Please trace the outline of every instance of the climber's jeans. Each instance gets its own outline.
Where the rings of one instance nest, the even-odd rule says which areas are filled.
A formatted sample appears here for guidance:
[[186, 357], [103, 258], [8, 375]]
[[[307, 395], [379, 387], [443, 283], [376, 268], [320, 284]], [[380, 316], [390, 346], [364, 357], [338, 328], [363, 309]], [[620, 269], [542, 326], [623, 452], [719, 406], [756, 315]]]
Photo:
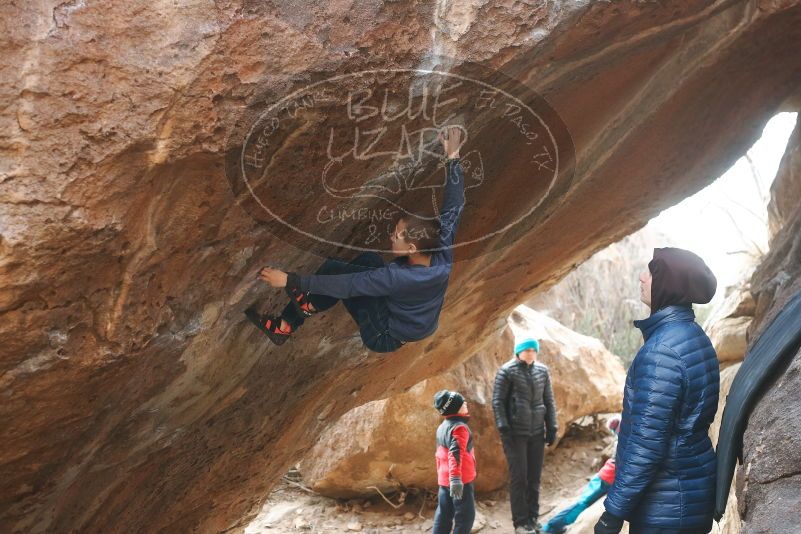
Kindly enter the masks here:
[[438, 505], [434, 517], [432, 534], [470, 534], [475, 518], [475, 506], [474, 483], [472, 482], [464, 485], [462, 499], [451, 499], [449, 487], [439, 486]]
[[[375, 352], [384, 353], [395, 351], [405, 343], [391, 336], [389, 332], [389, 319], [390, 315], [385, 297], [355, 297], [342, 299], [342, 303], [358, 325], [362, 341], [367, 348]], [[323, 275], [347, 274], [365, 271], [385, 266], [383, 260], [377, 253], [369, 252], [358, 255], [352, 262], [336, 258], [328, 258], [314, 274]], [[308, 299], [318, 312], [324, 311], [334, 306], [340, 299], [331, 296], [310, 294]], [[293, 305], [289, 303], [282, 312], [282, 316], [295, 330], [302, 325], [305, 318], [298, 313]]]
[[504, 452], [507, 460], [510, 478], [510, 497], [513, 522], [514, 526], [523, 526], [530, 520], [536, 522], [539, 514], [539, 491], [544, 453], [544, 434], [532, 436], [511, 436], [502, 440]]

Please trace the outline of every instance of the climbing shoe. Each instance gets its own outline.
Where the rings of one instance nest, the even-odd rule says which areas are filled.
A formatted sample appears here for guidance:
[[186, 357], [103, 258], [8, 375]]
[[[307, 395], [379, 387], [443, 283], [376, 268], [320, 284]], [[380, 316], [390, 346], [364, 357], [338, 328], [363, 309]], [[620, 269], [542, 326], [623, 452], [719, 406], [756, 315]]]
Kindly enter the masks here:
[[282, 318], [278, 317], [263, 315], [259, 314], [255, 308], [249, 308], [244, 312], [246, 317], [266, 335], [275, 345], [280, 345], [286, 342], [293, 330], [285, 331], [281, 329]]
[[287, 282], [285, 289], [296, 311], [303, 317], [307, 318], [316, 313], [309, 299], [309, 293], [301, 290], [300, 285], [300, 277], [295, 273], [288, 273]]

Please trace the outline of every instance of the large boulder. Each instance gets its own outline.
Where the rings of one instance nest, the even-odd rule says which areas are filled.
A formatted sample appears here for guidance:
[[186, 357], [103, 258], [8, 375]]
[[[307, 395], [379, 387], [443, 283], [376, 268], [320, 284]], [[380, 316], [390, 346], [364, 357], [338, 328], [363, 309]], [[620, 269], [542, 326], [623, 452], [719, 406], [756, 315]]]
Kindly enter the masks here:
[[[709, 184], [749, 148], [769, 119], [799, 87], [800, 1], [574, 2], [437, 1], [308, 2], [95, 0], [0, 3], [0, 138], [0, 472], [0, 530], [33, 532], [110, 531], [236, 531], [256, 513], [261, 498], [332, 422], [353, 407], [391, 395], [456, 366], [496, 339], [514, 306], [554, 283], [592, 253], [642, 226], [659, 211]], [[422, 82], [468, 69], [470, 61], [504, 76], [487, 76], [502, 95], [512, 90], [523, 105], [498, 107], [494, 97], [462, 99], [464, 106], [482, 104], [494, 120], [474, 120], [466, 124], [488, 170], [474, 162], [460, 242], [456, 263], [437, 335], [385, 357], [368, 354], [353, 337], [353, 324], [340, 307], [310, 321], [295, 341], [276, 349], [244, 320], [242, 311], [257, 300], [265, 311], [284, 305], [286, 296], [257, 283], [256, 274], [265, 263], [308, 273], [324, 254], [352, 255], [353, 251], [308, 236], [327, 229], [329, 237], [358, 236], [384, 215], [382, 201], [369, 195], [391, 162], [367, 157], [372, 140], [354, 148], [354, 132], [383, 132], [375, 125], [354, 125], [382, 101], [379, 93], [367, 105], [343, 106], [341, 99], [375, 85], [351, 85], [352, 73], [388, 68], [408, 75], [392, 94], [423, 100]], [[528, 106], [560, 124], [562, 159], [518, 112]], [[346, 189], [361, 179], [359, 200], [319, 192], [329, 163], [334, 163]], [[268, 135], [284, 121], [258, 122], [271, 109], [302, 125], [274, 140]], [[277, 218], [256, 205], [252, 187], [279, 196]], [[394, 142], [420, 126], [400, 119], [391, 124]], [[334, 85], [301, 99], [288, 96], [325, 79]], [[429, 188], [408, 193], [424, 206], [437, 206]], [[405, 116], [392, 98], [378, 120]], [[240, 170], [253, 165], [265, 172], [245, 185]], [[330, 137], [326, 118], [343, 127]]]
[[[801, 526], [801, 429], [801, 404], [798, 399], [798, 393], [801, 389], [801, 349], [786, 369], [766, 388], [751, 414], [744, 438], [744, 465], [738, 470], [737, 493], [738, 508], [743, 521], [742, 530], [745, 534], [767, 532], [801, 532]], [[801, 193], [801, 121], [792, 134], [772, 188], [771, 213], [774, 230], [769, 253], [752, 278], [751, 284], [756, 304], [756, 314], [749, 333], [751, 341], [757, 339], [790, 298], [801, 290], [801, 204], [790, 199], [798, 199]]]
[[722, 368], [740, 361], [744, 358], [747, 347], [747, 332], [755, 311], [755, 304], [747, 282], [727, 288], [725, 299], [717, 305], [706, 321], [704, 327], [716, 351]]
[[[346, 414], [322, 436], [301, 463], [300, 470], [306, 482], [312, 489], [328, 496], [343, 497], [373, 493], [377, 487], [381, 492], [394, 491], [404, 487], [436, 488], [436, 476], [434, 468], [435, 431], [442, 419], [432, 407], [434, 393], [441, 389], [456, 389], [465, 395], [469, 405], [480, 474], [475, 485], [480, 493], [504, 486], [507, 479], [507, 469], [501, 444], [495, 426], [491, 403], [494, 379], [497, 369], [512, 356], [514, 341], [511, 329], [507, 329], [491, 347], [451, 371], [418, 384], [405, 393], [358, 407]], [[524, 306], [519, 306], [510, 319], [514, 331], [520, 336], [537, 336], [541, 344], [541, 360], [549, 366], [555, 392], [561, 438], [570, 422], [587, 415], [619, 411], [625, 373], [617, 357], [605, 349], [600, 341], [575, 333], [548, 317]]]

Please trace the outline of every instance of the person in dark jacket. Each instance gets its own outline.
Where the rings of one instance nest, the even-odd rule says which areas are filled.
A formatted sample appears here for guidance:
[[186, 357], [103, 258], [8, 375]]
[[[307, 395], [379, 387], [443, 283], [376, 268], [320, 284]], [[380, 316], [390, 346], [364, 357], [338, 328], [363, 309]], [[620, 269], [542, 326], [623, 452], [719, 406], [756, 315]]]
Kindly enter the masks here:
[[708, 303], [714, 295], [717, 283], [715, 277], [700, 257], [688, 251], [674, 248], [656, 249], [647, 271], [640, 276], [642, 301], [651, 308], [651, 316], [634, 324], [642, 331], [645, 342], [633, 361], [626, 377], [621, 424], [616, 459], [616, 477], [604, 503], [606, 510], [594, 528], [596, 534], [619, 533], [625, 520], [629, 522], [631, 534], [683, 534], [708, 533], [712, 525], [715, 489], [716, 456], [707, 432], [717, 410], [719, 387], [719, 362], [710, 340], [695, 320], [692, 303]]
[[462, 395], [455, 391], [441, 390], [435, 396], [434, 408], [445, 418], [437, 429], [436, 438], [437, 447], [435, 456], [439, 489], [438, 494], [438, 504], [433, 523], [433, 534], [470, 534], [475, 517], [475, 500], [474, 481], [476, 477], [476, 462], [472, 434], [467, 424], [469, 417], [467, 404]]
[[452, 267], [454, 236], [465, 204], [464, 177], [459, 155], [462, 139], [461, 127], [453, 126], [438, 135], [446, 157], [445, 166], [447, 175], [443, 203], [438, 220], [427, 220], [408, 215], [398, 219], [392, 239], [392, 252], [397, 258], [386, 266], [380, 255], [374, 252], [363, 253], [351, 262], [329, 257], [314, 275], [304, 276], [267, 267], [260, 270], [260, 278], [272, 286], [285, 288], [290, 297], [290, 302], [279, 316], [262, 315], [252, 306], [245, 311], [246, 316], [276, 344], [281, 345], [313, 314], [329, 309], [341, 300], [359, 328], [362, 340], [366, 347], [375, 352], [393, 352], [407, 342], [422, 340], [436, 331]]
[[527, 339], [515, 346], [515, 357], [500, 368], [496, 374], [492, 402], [496, 425], [500, 434], [509, 469], [511, 511], [516, 534], [539, 532], [541, 527], [537, 521], [539, 514], [539, 490], [545, 444], [550, 446], [555, 441], [558, 429], [556, 407], [549, 373], [546, 366], [535, 361], [539, 351], [539, 342], [534, 339]]

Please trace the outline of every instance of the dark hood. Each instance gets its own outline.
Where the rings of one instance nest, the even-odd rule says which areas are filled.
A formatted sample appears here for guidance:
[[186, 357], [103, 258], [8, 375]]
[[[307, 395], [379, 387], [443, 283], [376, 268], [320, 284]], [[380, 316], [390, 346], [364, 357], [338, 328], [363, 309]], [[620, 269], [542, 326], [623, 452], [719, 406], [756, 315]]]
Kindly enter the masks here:
[[693, 253], [686, 250], [675, 248], [657, 248], [651, 261], [648, 266], [652, 276], [651, 297], [651, 309], [652, 313], [671, 305], [689, 305], [693, 303], [702, 304], [708, 303], [713, 297], [716, 291], [717, 281], [710, 269], [700, 257]]

